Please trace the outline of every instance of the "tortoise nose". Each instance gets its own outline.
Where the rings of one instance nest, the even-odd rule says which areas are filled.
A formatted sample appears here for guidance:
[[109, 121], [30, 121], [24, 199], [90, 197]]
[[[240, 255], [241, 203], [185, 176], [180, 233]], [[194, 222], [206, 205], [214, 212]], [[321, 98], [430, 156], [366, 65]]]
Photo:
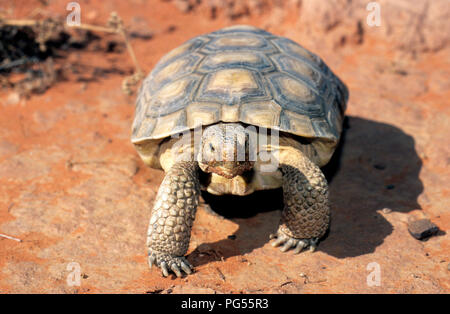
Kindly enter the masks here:
[[229, 169], [230, 170], [236, 167], [236, 166], [235, 162], [231, 161], [227, 161], [223, 163], [223, 167], [226, 169]]

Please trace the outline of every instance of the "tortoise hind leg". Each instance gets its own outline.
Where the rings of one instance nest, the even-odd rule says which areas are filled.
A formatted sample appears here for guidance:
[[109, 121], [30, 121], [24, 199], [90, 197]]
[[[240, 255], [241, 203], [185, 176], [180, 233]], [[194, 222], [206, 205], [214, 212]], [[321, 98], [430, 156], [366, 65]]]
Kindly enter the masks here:
[[183, 161], [174, 164], [166, 174], [157, 194], [149, 226], [147, 239], [148, 253], [148, 260], [150, 268], [154, 264], [161, 268], [163, 275], [168, 277], [169, 271], [173, 271], [178, 277], [182, 276], [182, 271], [188, 274], [192, 273], [193, 267], [184, 256], [188, 249], [193, 221], [194, 221], [200, 192], [198, 177], [198, 166], [196, 162]]
[[271, 244], [276, 247], [282, 245], [281, 250], [284, 252], [294, 247], [294, 253], [298, 253], [304, 248], [309, 246], [312, 251], [317, 245], [318, 240], [326, 233], [330, 223], [330, 209], [328, 199], [328, 186], [325, 178], [319, 167], [312, 162], [302, 153], [298, 150], [290, 147], [283, 150], [280, 154], [280, 166], [283, 176], [283, 188], [284, 208], [281, 219], [280, 225], [276, 234], [270, 236], [277, 239]]

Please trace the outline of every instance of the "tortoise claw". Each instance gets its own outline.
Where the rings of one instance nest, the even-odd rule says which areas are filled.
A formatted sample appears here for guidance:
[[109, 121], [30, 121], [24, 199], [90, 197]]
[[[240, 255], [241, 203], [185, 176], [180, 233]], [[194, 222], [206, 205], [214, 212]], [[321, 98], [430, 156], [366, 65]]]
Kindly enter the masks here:
[[314, 252], [317, 247], [318, 238], [305, 239], [299, 239], [288, 236], [280, 232], [276, 234], [271, 234], [269, 239], [276, 239], [271, 243], [273, 247], [277, 247], [281, 246], [280, 249], [282, 252], [286, 252], [291, 249], [293, 249], [294, 254], [298, 254], [305, 248], [309, 247], [310, 251]]
[[185, 257], [181, 256], [171, 256], [170, 254], [157, 252], [149, 252], [148, 262], [151, 269], [154, 264], [161, 268], [162, 275], [165, 277], [169, 276], [170, 272], [172, 272], [178, 277], [183, 277], [183, 272], [188, 275], [193, 273], [194, 268]]
[[175, 273], [177, 277], [182, 277], [182, 274], [179, 267], [178, 268], [177, 264], [172, 264], [171, 266], [171, 270]]
[[304, 248], [308, 246], [308, 243], [303, 240], [300, 240], [297, 244], [294, 250], [294, 254], [299, 254]]
[[164, 277], [167, 277], [169, 274], [167, 264], [166, 262], [162, 262], [160, 265], [162, 272]]

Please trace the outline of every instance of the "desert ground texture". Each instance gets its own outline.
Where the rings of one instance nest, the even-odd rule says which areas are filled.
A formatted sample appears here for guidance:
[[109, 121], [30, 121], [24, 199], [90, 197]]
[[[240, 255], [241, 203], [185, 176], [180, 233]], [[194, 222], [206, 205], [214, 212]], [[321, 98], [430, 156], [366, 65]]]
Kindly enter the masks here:
[[[55, 78], [44, 87], [28, 88], [18, 84], [28, 74], [3, 71], [0, 92], [0, 233], [9, 237], [0, 237], [0, 293], [450, 293], [450, 213], [450, 6], [447, 0], [394, 1], [382, 0], [374, 2], [381, 8], [379, 22], [370, 15], [366, 1], [263, 0], [187, 1], [175, 0], [79, 1], [82, 24], [105, 25], [112, 11], [119, 13], [139, 65], [147, 75], [162, 56], [193, 37], [231, 25], [248, 24], [291, 39], [320, 56], [348, 87], [350, 92], [343, 137], [330, 165], [325, 170], [329, 181], [332, 221], [329, 233], [320, 243], [316, 252], [284, 253], [270, 245], [269, 234], [277, 229], [282, 208], [281, 191], [261, 193], [241, 199], [203, 195], [193, 228], [187, 259], [196, 267], [196, 273], [182, 278], [162, 277], [159, 269], [148, 267], [145, 243], [147, 229], [153, 203], [164, 173], [144, 165], [130, 141], [137, 86], [131, 86], [131, 94], [123, 93], [123, 79], [133, 74], [135, 66], [120, 35], [93, 31], [73, 30], [51, 57]], [[67, 19], [67, 1], [0, 0], [0, 28], [2, 19]], [[408, 223], [418, 219], [428, 219], [441, 230], [424, 242], [413, 238], [408, 231]], [[80, 281], [73, 283], [79, 269]], [[208, 206], [220, 215], [209, 213]]]

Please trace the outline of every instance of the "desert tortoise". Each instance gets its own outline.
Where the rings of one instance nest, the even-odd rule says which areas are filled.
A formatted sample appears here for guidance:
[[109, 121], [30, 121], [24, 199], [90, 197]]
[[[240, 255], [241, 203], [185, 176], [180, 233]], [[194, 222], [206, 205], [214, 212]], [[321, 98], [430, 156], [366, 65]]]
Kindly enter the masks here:
[[200, 192], [202, 188], [211, 193], [246, 195], [254, 191], [283, 187], [284, 202], [281, 221], [273, 243], [285, 251], [293, 247], [295, 254], [308, 246], [313, 250], [329, 227], [330, 217], [327, 182], [319, 167], [325, 165], [330, 159], [340, 138], [348, 94], [347, 88], [331, 71], [320, 58], [290, 40], [251, 26], [234, 26], [193, 38], [165, 55], [143, 82], [138, 95], [132, 132], [132, 141], [144, 162], [151, 167], [164, 169], [166, 173], [157, 194], [149, 225], [147, 242], [149, 267], [154, 264], [160, 267], [165, 277], [172, 271], [178, 276], [192, 273], [193, 267], [184, 256], [188, 248]]

